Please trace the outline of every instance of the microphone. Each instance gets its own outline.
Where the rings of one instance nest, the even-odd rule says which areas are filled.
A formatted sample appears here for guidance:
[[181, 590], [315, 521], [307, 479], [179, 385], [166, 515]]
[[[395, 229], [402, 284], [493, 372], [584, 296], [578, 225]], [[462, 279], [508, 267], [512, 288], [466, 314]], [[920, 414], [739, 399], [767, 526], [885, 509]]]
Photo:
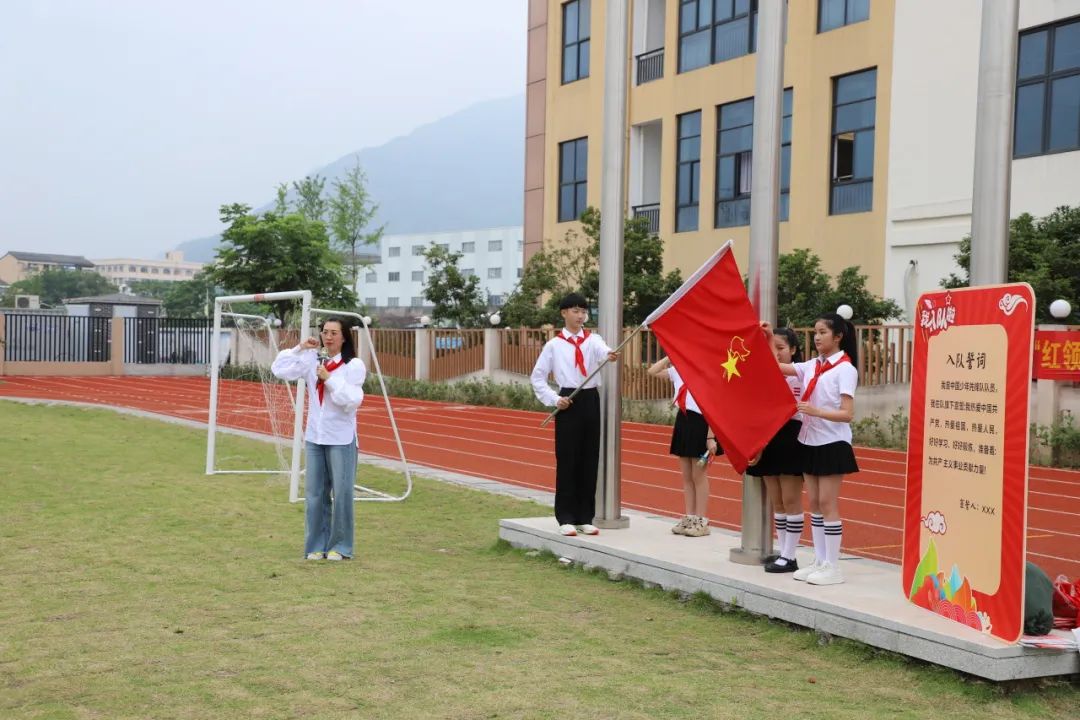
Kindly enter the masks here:
[[319, 363], [324, 366], [328, 364], [329, 360], [329, 356], [327, 348], [325, 346], [321, 346], [318, 352]]

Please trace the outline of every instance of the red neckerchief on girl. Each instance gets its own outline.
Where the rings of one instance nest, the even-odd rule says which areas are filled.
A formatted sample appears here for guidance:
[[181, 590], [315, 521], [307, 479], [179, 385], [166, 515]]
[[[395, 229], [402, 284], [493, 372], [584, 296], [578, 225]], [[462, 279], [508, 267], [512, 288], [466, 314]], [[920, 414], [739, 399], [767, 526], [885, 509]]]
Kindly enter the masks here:
[[583, 376], [587, 376], [587, 374], [584, 357], [581, 346], [588, 337], [590, 333], [587, 329], [583, 329], [581, 337], [568, 337], [561, 332], [558, 336], [575, 347], [575, 364]]
[[[322, 379], [318, 379], [316, 385], [320, 405], [323, 405], [325, 386], [324, 388], [325, 383]], [[324, 366], [328, 372], [332, 372], [345, 363], [342, 358], [336, 361], [329, 362]]]
[[845, 353], [834, 362], [828, 362], [819, 357], [815, 374], [803, 392], [801, 401], [807, 401], [812, 394], [820, 377], [830, 370], [845, 362], [850, 363], [850, 357]]
[[673, 404], [684, 414], [687, 412], [687, 400], [688, 386], [684, 383], [677, 393]]

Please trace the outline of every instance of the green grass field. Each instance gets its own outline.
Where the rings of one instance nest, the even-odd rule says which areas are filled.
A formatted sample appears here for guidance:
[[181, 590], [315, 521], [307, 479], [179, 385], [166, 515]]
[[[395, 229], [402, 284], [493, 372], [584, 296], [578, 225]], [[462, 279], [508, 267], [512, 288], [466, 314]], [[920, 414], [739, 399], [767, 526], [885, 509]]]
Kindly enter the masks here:
[[[404, 504], [361, 504], [357, 516], [357, 561], [333, 564], [301, 561], [302, 506], [287, 504], [284, 482], [261, 476], [203, 476], [205, 435], [198, 430], [102, 411], [0, 403], [0, 718], [397, 718], [943, 718], [1075, 718], [1080, 696], [1076, 683], [1050, 682], [1006, 690], [844, 641], [821, 645], [817, 635], [723, 609], [698, 597], [687, 600], [575, 569], [563, 569], [549, 557], [528, 557], [496, 541], [498, 518], [549, 513], [529, 503], [423, 480]], [[370, 469], [366, 483], [394, 484], [399, 478]], [[243, 441], [253, 458], [266, 453], [262, 443]]]

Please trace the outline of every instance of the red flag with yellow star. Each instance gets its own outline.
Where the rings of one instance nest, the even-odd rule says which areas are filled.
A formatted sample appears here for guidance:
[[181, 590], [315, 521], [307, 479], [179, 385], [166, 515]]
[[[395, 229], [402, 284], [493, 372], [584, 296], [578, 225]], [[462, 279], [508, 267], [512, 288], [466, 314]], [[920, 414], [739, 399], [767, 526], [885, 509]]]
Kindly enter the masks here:
[[777, 364], [770, 341], [760, 328], [760, 322], [750, 302], [728, 241], [644, 322], [658, 338], [688, 387], [733, 467], [741, 473], [796, 411], [793, 396]]

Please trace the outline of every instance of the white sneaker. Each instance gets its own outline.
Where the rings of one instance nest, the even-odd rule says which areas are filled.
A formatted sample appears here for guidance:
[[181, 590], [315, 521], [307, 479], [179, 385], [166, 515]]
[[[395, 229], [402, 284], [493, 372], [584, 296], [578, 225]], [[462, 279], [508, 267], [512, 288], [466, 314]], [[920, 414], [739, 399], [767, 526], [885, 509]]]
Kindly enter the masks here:
[[816, 560], [810, 565], [799, 569], [792, 574], [793, 579], [799, 581], [806, 581], [814, 573], [822, 569], [825, 563], [820, 563]]
[[320, 560], [324, 559], [324, 554], [320, 552], [311, 552], [306, 555], [306, 560]]
[[332, 561], [342, 561], [345, 557], [337, 551], [329, 551], [326, 555], [326, 559]]
[[842, 573], [838, 566], [826, 561], [818, 571], [810, 575], [806, 580], [807, 584], [818, 585], [829, 585], [840, 584], [844, 581]]
[[592, 536], [599, 535], [600, 533], [599, 529], [595, 526], [591, 524], [576, 525], [576, 529], [579, 533]]
[[671, 528], [671, 533], [678, 535], [685, 535], [687, 530], [691, 525], [693, 521], [690, 516], [683, 516], [676, 525]]
[[559, 530], [560, 534], [564, 536], [577, 536], [577, 531], [573, 525], [569, 524], [560, 525]]

